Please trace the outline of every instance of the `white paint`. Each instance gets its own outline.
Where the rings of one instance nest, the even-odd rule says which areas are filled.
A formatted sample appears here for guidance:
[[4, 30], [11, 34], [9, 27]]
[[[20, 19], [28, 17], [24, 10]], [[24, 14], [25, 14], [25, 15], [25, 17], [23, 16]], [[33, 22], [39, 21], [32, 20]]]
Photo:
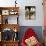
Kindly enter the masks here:
[[12, 16], [14, 15], [8, 17], [8, 24], [17, 24], [17, 16]]
[[[20, 20], [20, 23], [19, 23], [21, 26], [43, 26], [43, 6], [42, 6], [42, 0], [24, 0], [23, 3], [22, 0], [21, 0], [21, 3], [20, 4], [21, 6], [20, 6], [21, 8], [20, 8], [20, 17], [19, 20]], [[25, 20], [25, 6], [36, 6], [36, 20]], [[22, 18], [20, 19], [20, 18]]]
[[[20, 8], [19, 9], [19, 22], [20, 26], [43, 26], [43, 11], [42, 0], [17, 0], [18, 4]], [[25, 6], [36, 6], [36, 20], [25, 20]], [[0, 0], [0, 6], [4, 7], [5, 5], [5, 7], [8, 6], [14, 6], [15, 5], [14, 1], [16, 0], [8, 0], [10, 1], [6, 0]], [[14, 22], [14, 21], [13, 20], [13, 22]]]

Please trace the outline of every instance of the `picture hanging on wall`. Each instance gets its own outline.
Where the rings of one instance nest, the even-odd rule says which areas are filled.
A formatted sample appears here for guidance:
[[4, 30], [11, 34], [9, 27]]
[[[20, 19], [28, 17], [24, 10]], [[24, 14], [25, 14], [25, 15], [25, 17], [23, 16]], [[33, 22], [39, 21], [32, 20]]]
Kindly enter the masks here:
[[25, 6], [25, 19], [28, 20], [35, 20], [36, 18], [36, 7], [34, 6]]

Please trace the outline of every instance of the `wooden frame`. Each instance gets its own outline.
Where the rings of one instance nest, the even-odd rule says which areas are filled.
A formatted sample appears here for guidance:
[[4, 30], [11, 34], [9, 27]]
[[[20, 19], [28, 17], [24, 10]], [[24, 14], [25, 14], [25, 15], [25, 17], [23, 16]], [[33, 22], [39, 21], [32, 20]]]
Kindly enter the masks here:
[[25, 6], [25, 19], [28, 20], [35, 20], [36, 18], [36, 7], [34, 6]]
[[[18, 12], [19, 12], [19, 7], [0, 7], [1, 22], [2, 24], [18, 24], [18, 15], [20, 14]], [[13, 17], [14, 16], [16, 18], [15, 20], [14, 23], [11, 20], [13, 19], [9, 20], [9, 16]], [[17, 17], [16, 17], [17, 16]], [[10, 22], [11, 21], [11, 22]]]
[[[18, 33], [19, 30], [19, 25], [18, 25], [18, 15], [20, 14], [18, 12], [19, 12], [19, 7], [0, 7], [0, 15], [1, 15], [0, 21], [1, 20], [1, 24], [0, 24], [0, 32], [2, 33], [4, 29], [8, 28], [9, 29], [13, 30], [15, 33]], [[18, 41], [19, 39], [16, 40], [15, 41], [13, 39], [10, 39], [11, 40], [5, 41], [5, 40], [2, 40], [2, 38], [1, 38], [1, 41], [0, 40], [1, 43], [0, 46], [14, 46], [15, 45], [15, 46], [18, 46]], [[11, 17], [16, 17], [16, 19], [14, 21], [16, 20], [16, 22], [14, 24], [12, 22], [11, 23], [9, 23], [9, 17], [11, 16]], [[10, 12], [13, 12], [13, 14], [11, 14]], [[12, 10], [13, 10], [13, 11]], [[16, 16], [17, 16], [17, 17]], [[10, 18], [11, 19], [11, 18]], [[11, 21], [11, 20], [10, 20]], [[15, 44], [16, 43], [16, 44]]]
[[2, 10], [2, 15], [9, 15], [9, 10]]

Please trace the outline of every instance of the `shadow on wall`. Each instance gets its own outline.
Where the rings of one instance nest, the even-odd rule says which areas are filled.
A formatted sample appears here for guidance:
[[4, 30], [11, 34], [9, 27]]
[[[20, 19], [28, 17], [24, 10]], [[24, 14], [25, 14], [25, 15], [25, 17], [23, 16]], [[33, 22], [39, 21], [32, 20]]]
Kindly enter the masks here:
[[20, 43], [22, 39], [24, 35], [24, 34], [28, 28], [31, 28], [35, 31], [40, 42], [43, 43], [43, 33], [42, 26], [21, 26], [20, 29], [19, 35]]

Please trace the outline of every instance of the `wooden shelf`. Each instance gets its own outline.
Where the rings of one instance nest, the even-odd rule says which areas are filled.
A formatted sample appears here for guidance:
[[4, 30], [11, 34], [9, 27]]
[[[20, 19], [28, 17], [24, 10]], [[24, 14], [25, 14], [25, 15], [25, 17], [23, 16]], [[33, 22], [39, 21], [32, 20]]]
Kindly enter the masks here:
[[[8, 16], [14, 16], [15, 17], [17, 16], [17, 18], [16, 18], [17, 20], [16, 20], [17, 22], [15, 24], [17, 23], [18, 25], [19, 7], [0, 7], [0, 15], [1, 15], [1, 24], [4, 24], [4, 23], [6, 24], [7, 23], [8, 24]], [[13, 12], [14, 13], [15, 12], [16, 14], [13, 14], [9, 12]], [[5, 19], [6, 16], [6, 19]], [[5, 20], [7, 20], [5, 21]], [[16, 12], [17, 12], [17, 13]], [[7, 21], [7, 22], [6, 21]]]
[[18, 46], [18, 43], [20, 42], [16, 41], [6, 41], [4, 42], [5, 41], [1, 42], [1, 44], [0, 45], [5, 46]]
[[13, 32], [15, 28], [16, 29], [18, 33], [19, 29], [20, 29], [18, 24], [14, 25], [16, 24], [1, 24], [1, 29], [3, 32], [3, 29], [8, 28], [13, 30]]
[[[4, 29], [10, 29], [10, 31], [14, 31], [14, 33], [11, 35], [10, 36], [12, 36], [14, 34], [15, 35], [15, 33], [18, 33], [20, 28], [18, 23], [18, 17], [19, 17], [19, 7], [0, 7], [0, 21], [1, 21], [1, 24], [0, 23], [1, 41], [0, 41], [0, 46], [18, 46], [18, 39], [17, 39], [17, 41], [16, 41], [16, 38], [14, 42], [13, 40], [15, 36], [13, 36], [13, 39], [11, 39], [9, 38], [10, 39], [9, 41], [6, 41], [3, 39], [2, 35], [4, 35], [4, 34], [2, 34], [4, 30]], [[11, 17], [13, 16], [17, 18], [15, 20], [14, 19], [13, 20], [16, 22], [17, 21], [17, 24], [16, 23], [15, 24], [10, 24], [8, 23], [8, 18], [7, 17], [11, 16]], [[18, 38], [17, 34], [16, 34], [16, 37]], [[13, 12], [13, 15], [12, 12]], [[11, 13], [10, 13], [11, 12]], [[17, 13], [16, 13], [17, 12]], [[17, 16], [17, 17], [16, 16]], [[5, 18], [6, 18], [6, 19]], [[16, 20], [16, 21], [15, 21]], [[7, 30], [6, 30], [7, 31]], [[8, 34], [7, 34], [8, 35]], [[11, 38], [12, 38], [12, 37]]]
[[11, 9], [19, 10], [19, 7], [0, 7], [0, 10], [8, 10], [6, 9], [10, 10], [8, 9], [12, 10]]

